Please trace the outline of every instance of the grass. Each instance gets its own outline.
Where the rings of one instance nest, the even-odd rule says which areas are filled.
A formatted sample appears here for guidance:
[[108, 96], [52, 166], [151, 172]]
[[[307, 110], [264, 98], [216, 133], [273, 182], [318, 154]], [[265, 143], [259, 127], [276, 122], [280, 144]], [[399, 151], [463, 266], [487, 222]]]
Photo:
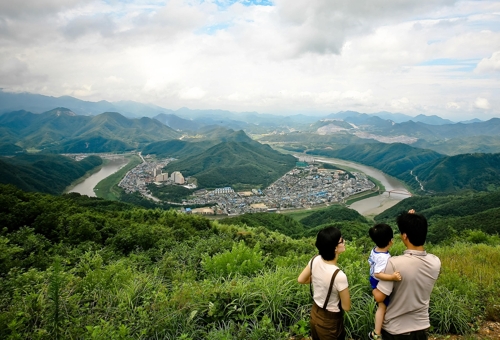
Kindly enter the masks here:
[[120, 190], [121, 190], [118, 186], [118, 184], [128, 171], [134, 168], [142, 162], [141, 158], [136, 155], [132, 155], [128, 164], [123, 167], [118, 171], [99, 182], [94, 189], [97, 197], [103, 198], [109, 200], [118, 200], [120, 196]]

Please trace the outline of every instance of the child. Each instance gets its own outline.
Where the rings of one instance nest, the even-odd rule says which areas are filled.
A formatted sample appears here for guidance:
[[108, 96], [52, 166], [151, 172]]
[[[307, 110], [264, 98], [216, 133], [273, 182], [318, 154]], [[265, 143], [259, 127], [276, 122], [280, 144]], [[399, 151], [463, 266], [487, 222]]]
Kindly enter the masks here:
[[[371, 252], [368, 261], [370, 265], [370, 282], [372, 289], [376, 289], [379, 280], [390, 281], [401, 281], [401, 276], [399, 272], [395, 272], [394, 274], [385, 274], [384, 272], [390, 255], [388, 251], [393, 244], [393, 230], [388, 224], [378, 224], [369, 229], [369, 235], [376, 245]], [[381, 331], [387, 305], [389, 304], [389, 297], [386, 300], [378, 304], [378, 308], [375, 315], [375, 330], [369, 333], [369, 339], [376, 340], [382, 340]]]

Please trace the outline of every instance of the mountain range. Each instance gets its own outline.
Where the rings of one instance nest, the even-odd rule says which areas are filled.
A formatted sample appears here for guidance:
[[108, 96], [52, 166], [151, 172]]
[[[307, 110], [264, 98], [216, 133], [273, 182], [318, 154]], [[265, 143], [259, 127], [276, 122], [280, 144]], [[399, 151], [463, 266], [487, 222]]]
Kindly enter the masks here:
[[15, 145], [25, 149], [34, 148], [48, 152], [58, 153], [81, 152], [106, 152], [113, 151], [117, 152], [130, 150], [155, 141], [180, 138], [180, 133], [151, 118], [129, 119], [116, 112], [107, 112], [94, 116], [85, 116], [77, 115], [67, 108], [59, 108], [39, 114], [35, 114], [27, 111], [18, 111], [6, 113], [0, 116], [0, 144]]

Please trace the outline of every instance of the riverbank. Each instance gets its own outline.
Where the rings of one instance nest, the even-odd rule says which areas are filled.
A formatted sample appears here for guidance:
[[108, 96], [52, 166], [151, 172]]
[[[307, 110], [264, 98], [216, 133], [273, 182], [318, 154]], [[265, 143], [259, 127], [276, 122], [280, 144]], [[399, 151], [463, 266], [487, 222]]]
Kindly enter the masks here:
[[66, 194], [73, 191], [72, 190], [73, 188], [82, 183], [93, 175], [99, 172], [103, 167], [109, 163], [109, 159], [101, 158], [103, 162], [102, 163], [102, 164], [90, 170], [83, 176], [77, 179], [67, 186], [62, 194]]
[[129, 157], [129, 162], [124, 166], [114, 173], [100, 181], [94, 188], [94, 191], [97, 197], [102, 198], [109, 200], [119, 200], [121, 194], [121, 190], [118, 186], [120, 180], [124, 177], [126, 173], [134, 168], [143, 162], [142, 158], [137, 155], [133, 155]]

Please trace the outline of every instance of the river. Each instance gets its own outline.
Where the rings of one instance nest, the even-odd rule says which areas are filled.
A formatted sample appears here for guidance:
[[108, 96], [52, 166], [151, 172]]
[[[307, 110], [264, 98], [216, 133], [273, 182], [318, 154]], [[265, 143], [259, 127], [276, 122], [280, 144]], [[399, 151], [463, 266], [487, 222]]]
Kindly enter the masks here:
[[[410, 197], [409, 195], [384, 192], [383, 194], [358, 201], [350, 205], [349, 207], [357, 211], [362, 215], [367, 216], [373, 216], [377, 215], [398, 203], [399, 202], [404, 199]], [[386, 191], [396, 190], [408, 192], [406, 188], [402, 182], [390, 176], [375, 168], [360, 164], [339, 159], [331, 158], [314, 158], [314, 159], [321, 162], [357, 169], [365, 174], [374, 178], [381, 182], [385, 187]]]
[[106, 163], [102, 166], [100, 170], [74, 186], [66, 189], [66, 193], [73, 192], [79, 193], [82, 195], [86, 195], [90, 197], [97, 197], [94, 191], [94, 187], [102, 180], [116, 172], [128, 163], [129, 159], [122, 157], [118, 158], [108, 159]]

